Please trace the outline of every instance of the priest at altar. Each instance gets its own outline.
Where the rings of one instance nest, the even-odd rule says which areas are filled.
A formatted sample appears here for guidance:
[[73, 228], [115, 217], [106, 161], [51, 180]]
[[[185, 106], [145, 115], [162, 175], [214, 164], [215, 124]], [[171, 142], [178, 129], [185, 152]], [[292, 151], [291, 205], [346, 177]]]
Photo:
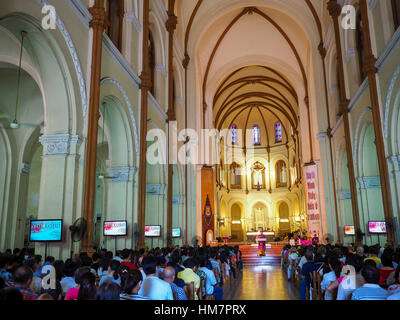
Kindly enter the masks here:
[[263, 233], [262, 228], [259, 229], [260, 234], [258, 235], [257, 235], [256, 239], [258, 246], [258, 250], [257, 252], [258, 256], [265, 256], [265, 252], [266, 240], [267, 240], [265, 235]]

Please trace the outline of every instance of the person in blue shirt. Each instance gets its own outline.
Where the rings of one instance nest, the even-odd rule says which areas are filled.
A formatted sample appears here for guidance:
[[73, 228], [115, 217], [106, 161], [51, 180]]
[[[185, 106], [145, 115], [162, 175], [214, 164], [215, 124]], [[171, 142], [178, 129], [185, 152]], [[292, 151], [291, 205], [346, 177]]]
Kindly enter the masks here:
[[364, 266], [361, 273], [363, 277], [366, 282], [363, 286], [355, 290], [352, 295], [352, 300], [385, 300], [388, 298], [389, 294], [387, 290], [385, 290], [378, 285], [379, 281], [380, 275], [379, 271], [377, 267], [370, 264]]
[[42, 256], [40, 255], [35, 255], [34, 258], [36, 266], [34, 273], [35, 278], [36, 277], [40, 277], [41, 275], [42, 258]]
[[108, 273], [107, 275], [103, 275], [100, 280], [99, 285], [100, 286], [106, 281], [111, 281], [119, 285], [121, 284], [121, 280], [118, 273], [120, 266], [120, 262], [117, 260], [112, 260], [108, 268]]
[[170, 284], [172, 291], [176, 296], [176, 300], [187, 300], [187, 297], [183, 288], [179, 287], [175, 282], [176, 276], [174, 267], [170, 266], [167, 266], [163, 271], [162, 277], [164, 281], [168, 282]]
[[311, 278], [310, 274], [314, 271], [315, 267], [313, 260], [313, 254], [312, 250], [308, 249], [306, 250], [305, 257], [307, 261], [302, 267], [301, 272], [301, 278], [302, 278], [300, 282], [300, 300], [306, 300], [306, 293], [307, 287], [309, 287], [311, 282]]

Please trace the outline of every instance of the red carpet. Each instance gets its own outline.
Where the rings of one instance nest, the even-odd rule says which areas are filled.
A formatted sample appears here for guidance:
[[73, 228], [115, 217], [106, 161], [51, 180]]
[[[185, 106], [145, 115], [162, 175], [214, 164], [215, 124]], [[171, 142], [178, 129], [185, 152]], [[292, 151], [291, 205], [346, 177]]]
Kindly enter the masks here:
[[242, 253], [243, 264], [252, 266], [259, 265], [280, 265], [281, 252], [284, 246], [281, 245], [272, 245], [270, 249], [267, 247], [265, 251], [266, 255], [261, 257], [257, 256], [257, 250], [258, 250], [256, 246], [239, 246]]

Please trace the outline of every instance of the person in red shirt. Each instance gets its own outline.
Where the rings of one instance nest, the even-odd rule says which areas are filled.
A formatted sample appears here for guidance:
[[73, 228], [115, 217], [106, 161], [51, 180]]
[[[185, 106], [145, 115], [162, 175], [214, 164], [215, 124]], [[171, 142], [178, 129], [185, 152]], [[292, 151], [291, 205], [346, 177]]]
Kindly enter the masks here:
[[121, 256], [123, 260], [120, 265], [123, 266], [128, 266], [130, 270], [138, 269], [137, 268], [137, 266], [131, 262], [130, 258], [131, 258], [130, 250], [126, 249], [124, 249], [121, 254]]
[[395, 270], [393, 267], [392, 256], [391, 252], [384, 252], [384, 253], [381, 258], [382, 266], [382, 267], [379, 271], [380, 275], [379, 284], [384, 284], [386, 283], [386, 279], [390, 276], [390, 274], [394, 272]]

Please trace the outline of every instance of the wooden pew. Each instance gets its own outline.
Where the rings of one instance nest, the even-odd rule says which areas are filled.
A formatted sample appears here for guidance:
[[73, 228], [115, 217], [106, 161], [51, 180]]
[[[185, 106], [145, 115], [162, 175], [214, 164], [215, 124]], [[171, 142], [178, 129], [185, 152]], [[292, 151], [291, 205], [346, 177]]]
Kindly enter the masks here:
[[194, 282], [190, 282], [185, 285], [184, 290], [188, 300], [195, 300], [195, 289]]
[[312, 274], [313, 291], [312, 292], [312, 300], [324, 300], [322, 291], [321, 286], [322, 278], [319, 273], [318, 271], [314, 271]]

